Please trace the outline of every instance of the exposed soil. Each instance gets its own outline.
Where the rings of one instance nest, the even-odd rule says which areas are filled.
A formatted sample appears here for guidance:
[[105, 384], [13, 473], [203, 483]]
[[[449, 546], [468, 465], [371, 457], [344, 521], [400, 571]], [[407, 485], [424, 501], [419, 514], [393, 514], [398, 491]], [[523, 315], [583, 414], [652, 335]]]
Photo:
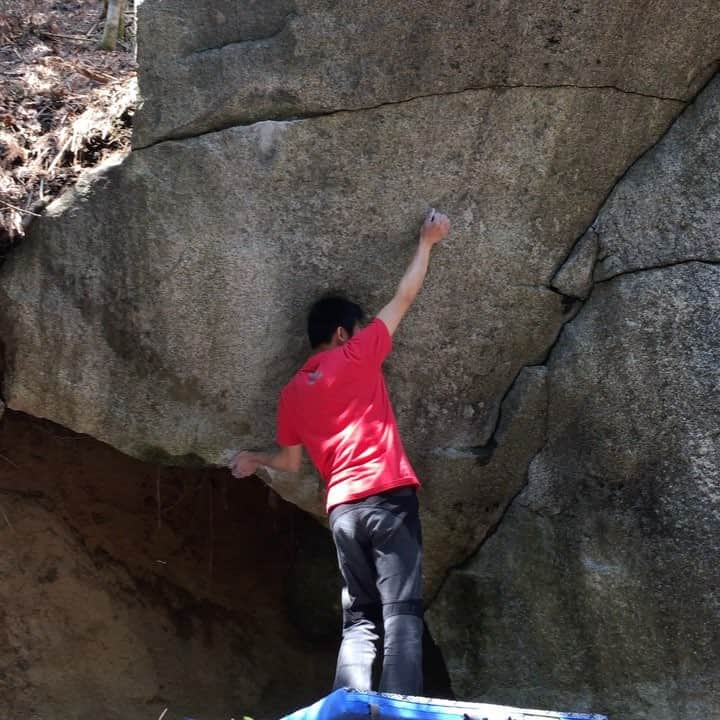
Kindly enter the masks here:
[[97, 49], [103, 27], [103, 3], [97, 0], [0, 0], [0, 262], [13, 245], [21, 240], [28, 225], [44, 207], [73, 183], [84, 168], [95, 166], [111, 155], [128, 152], [136, 95], [134, 51], [133, 12], [126, 13], [126, 39], [111, 53]]
[[[313, 701], [329, 691], [340, 634], [339, 584], [332, 541], [324, 528], [255, 479], [236, 481], [225, 471], [170, 468], [137, 461], [96, 440], [24, 414], [6, 411], [0, 422], [0, 705], [13, 710], [14, 716], [41, 719], [63, 715], [81, 718], [156, 718], [167, 707], [166, 720], [191, 716], [205, 720], [223, 720], [248, 714], [256, 718], [275, 717]], [[426, 632], [425, 645], [426, 693], [450, 698], [449, 679], [441, 655]]]
[[[331, 539], [323, 528], [255, 480], [236, 481], [226, 472], [164, 468], [136, 461], [89, 437], [77, 435], [45, 421], [8, 411], [0, 422], [0, 635], [9, 637], [0, 653], [0, 705], [28, 717], [74, 716], [119, 717], [146, 707], [150, 719], [169, 706], [167, 720], [188, 715], [208, 719], [251, 714], [268, 717], [311, 702], [329, 690], [340, 627], [337, 583]], [[117, 712], [105, 711], [99, 697], [112, 698]], [[318, 580], [311, 588], [305, 580], [309, 575]]]

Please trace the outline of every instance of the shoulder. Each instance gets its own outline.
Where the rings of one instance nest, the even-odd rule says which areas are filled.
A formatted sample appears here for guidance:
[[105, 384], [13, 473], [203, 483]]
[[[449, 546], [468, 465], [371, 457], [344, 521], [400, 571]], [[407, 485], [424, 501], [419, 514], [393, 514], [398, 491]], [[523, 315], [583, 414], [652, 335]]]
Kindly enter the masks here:
[[373, 360], [379, 364], [392, 349], [392, 337], [387, 326], [382, 319], [375, 317], [366, 327], [358, 331], [343, 347], [344, 354], [349, 359], [366, 359]]
[[369, 331], [378, 335], [391, 339], [391, 335], [389, 330], [386, 324], [380, 317], [376, 316], [362, 331]]

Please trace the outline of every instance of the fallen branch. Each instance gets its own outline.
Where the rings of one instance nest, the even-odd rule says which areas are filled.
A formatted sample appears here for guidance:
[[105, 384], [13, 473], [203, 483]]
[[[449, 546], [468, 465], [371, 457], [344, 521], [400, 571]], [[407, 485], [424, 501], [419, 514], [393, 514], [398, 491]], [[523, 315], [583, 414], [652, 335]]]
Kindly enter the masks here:
[[47, 31], [40, 34], [44, 37], [59, 38], [79, 41], [88, 42], [92, 42], [88, 37], [82, 36], [68, 35], [57, 33], [47, 32]]
[[18, 465], [4, 455], [0, 453], [0, 459], [4, 460], [6, 462], [16, 469], [20, 469]]
[[2, 199], [0, 199], [0, 203], [9, 208], [17, 212], [29, 215], [36, 217], [41, 217], [41, 215], [37, 213], [33, 212], [29, 210], [23, 209], [13, 205]]
[[13, 495], [17, 495], [22, 497], [33, 498], [43, 498], [43, 493], [39, 491], [34, 491], [24, 490], [12, 488], [6, 488], [0, 487], [0, 493], [8, 494]]
[[8, 526], [12, 531], [13, 527], [11, 523], [2, 506], [0, 506], [0, 512], [4, 518]]
[[94, 80], [99, 81], [110, 81], [117, 82], [118, 78], [104, 72], [96, 70], [92, 70], [82, 65], [78, 65], [76, 69], [79, 72]]
[[60, 159], [64, 154], [68, 148], [73, 139], [73, 134], [71, 134], [64, 142], [53, 160], [50, 164], [47, 171], [48, 174], [52, 173], [53, 170]]

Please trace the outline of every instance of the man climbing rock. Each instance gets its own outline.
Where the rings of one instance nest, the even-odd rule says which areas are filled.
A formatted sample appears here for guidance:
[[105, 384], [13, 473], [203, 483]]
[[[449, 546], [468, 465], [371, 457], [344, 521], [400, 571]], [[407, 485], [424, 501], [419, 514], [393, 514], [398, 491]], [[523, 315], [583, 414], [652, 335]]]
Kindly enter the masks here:
[[416, 491], [420, 484], [403, 448], [380, 366], [392, 349], [392, 336], [424, 283], [432, 247], [447, 236], [451, 224], [446, 216], [431, 210], [421, 228], [417, 250], [400, 283], [393, 298], [364, 329], [359, 328], [365, 314], [359, 306], [342, 297], [324, 297], [314, 304], [308, 316], [308, 332], [313, 354], [282, 390], [277, 417], [277, 441], [280, 449], [274, 453], [240, 452], [230, 465], [236, 478], [250, 476], [262, 465], [285, 471], [299, 470], [304, 446], [327, 487], [326, 505], [342, 578], [343, 637], [338, 656], [334, 686], [370, 690], [376, 643], [382, 630], [384, 641], [380, 691], [412, 695], [422, 693], [422, 545]]

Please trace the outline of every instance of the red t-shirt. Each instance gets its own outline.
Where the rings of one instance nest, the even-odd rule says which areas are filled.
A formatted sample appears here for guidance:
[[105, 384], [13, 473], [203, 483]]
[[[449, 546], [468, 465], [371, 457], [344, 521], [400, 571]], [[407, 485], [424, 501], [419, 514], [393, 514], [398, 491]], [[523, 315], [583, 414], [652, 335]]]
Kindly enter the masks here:
[[396, 487], [420, 484], [404, 451], [380, 366], [392, 347], [392, 339], [384, 322], [376, 317], [367, 327], [359, 331], [342, 346], [319, 352], [312, 356], [283, 389], [280, 398], [277, 421], [277, 441], [280, 446], [303, 445], [327, 486], [327, 510], [341, 503], [362, 498]]

